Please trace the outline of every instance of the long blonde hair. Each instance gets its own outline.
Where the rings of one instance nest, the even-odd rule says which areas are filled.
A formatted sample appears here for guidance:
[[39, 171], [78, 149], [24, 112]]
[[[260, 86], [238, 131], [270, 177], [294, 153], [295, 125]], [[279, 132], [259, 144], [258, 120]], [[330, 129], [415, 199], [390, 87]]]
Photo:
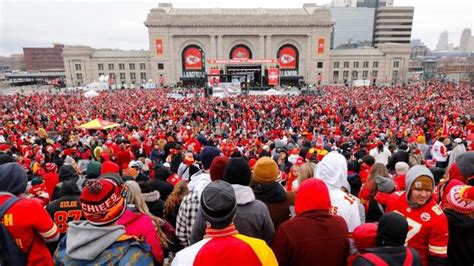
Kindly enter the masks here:
[[143, 196], [142, 196], [140, 188], [137, 182], [133, 181], [126, 181], [125, 184], [128, 188], [127, 199], [127, 204], [134, 204], [137, 209], [140, 213], [147, 215], [152, 218], [160, 241], [161, 246], [163, 249], [167, 249], [169, 245], [170, 241], [162, 230], [161, 227], [164, 221], [162, 219], [151, 214]]
[[315, 164], [310, 162], [307, 162], [300, 166], [300, 173], [297, 179], [300, 186], [302, 183], [302, 182], [309, 178], [312, 178], [314, 175], [314, 170]]

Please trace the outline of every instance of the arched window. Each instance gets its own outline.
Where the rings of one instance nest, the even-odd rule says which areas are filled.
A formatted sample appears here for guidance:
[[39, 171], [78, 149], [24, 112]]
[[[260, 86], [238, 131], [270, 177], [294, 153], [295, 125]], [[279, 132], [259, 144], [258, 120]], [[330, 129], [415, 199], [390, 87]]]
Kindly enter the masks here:
[[198, 46], [193, 44], [185, 47], [182, 52], [182, 64], [183, 72], [186, 71], [195, 71], [200, 70], [200, 71], [204, 70], [205, 64], [204, 65], [205, 58], [204, 51]]
[[293, 45], [289, 44], [284, 44], [286, 45], [281, 46], [277, 53], [277, 59], [280, 66], [280, 69], [298, 69], [299, 57], [299, 53], [297, 48]]
[[231, 50], [229, 56], [230, 59], [251, 59], [252, 57], [252, 53], [248, 46], [247, 46], [243, 44], [237, 44], [239, 45], [235, 45]]

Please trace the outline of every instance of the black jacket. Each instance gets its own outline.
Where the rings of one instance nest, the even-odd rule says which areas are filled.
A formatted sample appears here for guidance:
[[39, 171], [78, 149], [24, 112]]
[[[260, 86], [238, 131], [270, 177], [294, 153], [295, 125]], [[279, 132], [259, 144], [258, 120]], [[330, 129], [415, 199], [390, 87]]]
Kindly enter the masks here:
[[450, 209], [445, 209], [445, 214], [448, 220], [449, 232], [448, 253], [447, 264], [459, 266], [464, 265], [474, 265], [474, 219], [462, 214], [456, 212]]
[[[364, 253], [371, 253], [377, 256], [384, 261], [390, 266], [403, 266], [405, 261], [406, 255], [406, 247], [402, 246], [397, 246], [395, 247], [381, 247], [366, 249]], [[352, 264], [354, 266], [373, 266], [377, 264], [375, 264], [364, 258], [359, 254]], [[412, 256], [412, 264], [410, 265], [417, 266], [422, 266], [421, 259], [415, 249], [411, 248]]]
[[409, 156], [408, 152], [402, 150], [396, 151], [398, 152], [393, 153], [388, 162], [387, 167], [388, 170], [393, 171], [395, 170], [395, 164], [398, 162], [404, 162], [408, 164], [409, 160]]

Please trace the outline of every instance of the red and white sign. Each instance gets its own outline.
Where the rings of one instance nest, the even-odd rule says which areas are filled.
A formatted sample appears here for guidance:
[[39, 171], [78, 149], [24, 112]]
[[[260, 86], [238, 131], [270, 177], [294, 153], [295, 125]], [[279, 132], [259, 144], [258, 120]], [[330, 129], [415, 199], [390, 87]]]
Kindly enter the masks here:
[[231, 59], [250, 59], [251, 57], [250, 55], [251, 53], [247, 47], [243, 46], [238, 46], [234, 48], [231, 53]]
[[159, 81], [162, 86], [165, 82], [165, 78], [162, 74], [159, 78]]
[[275, 86], [279, 84], [279, 69], [277, 68], [268, 68], [268, 85], [275, 85]]
[[323, 54], [324, 52], [325, 39], [321, 37], [319, 39], [318, 37], [317, 52], [319, 54]]
[[211, 68], [210, 71], [209, 81], [211, 86], [212, 86], [216, 85], [220, 83], [220, 76], [211, 76], [214, 75], [219, 75], [220, 73], [220, 69], [216, 68]]
[[202, 70], [203, 68], [203, 59], [202, 61], [203, 56], [201, 50], [196, 47], [190, 47], [185, 50], [183, 59], [184, 61], [184, 66], [185, 70]]
[[156, 50], [156, 54], [159, 55], [163, 54], [163, 48], [162, 39], [157, 39], [155, 40]]
[[277, 59], [211, 59], [206, 61], [210, 64], [274, 64], [278, 62]]
[[278, 57], [278, 63], [280, 64], [280, 68], [283, 69], [296, 69], [297, 67], [298, 56], [295, 48], [291, 46], [285, 46], [279, 50]]
[[322, 82], [323, 78], [323, 75], [321, 74], [319, 74], [317, 78], [319, 82]]

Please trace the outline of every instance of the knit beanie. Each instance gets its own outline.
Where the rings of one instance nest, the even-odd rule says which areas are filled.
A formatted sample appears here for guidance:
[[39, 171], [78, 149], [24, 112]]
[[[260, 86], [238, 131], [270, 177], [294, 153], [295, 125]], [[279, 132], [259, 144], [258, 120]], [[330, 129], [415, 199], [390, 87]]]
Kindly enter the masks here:
[[205, 187], [202, 193], [200, 201], [200, 209], [206, 221], [210, 223], [212, 228], [221, 229], [231, 224], [233, 220], [237, 210], [237, 206], [236, 197], [234, 190], [230, 184], [226, 182], [221, 180], [217, 180], [212, 182]]
[[57, 165], [54, 163], [47, 163], [45, 164], [46, 172], [51, 172], [56, 173], [58, 169]]
[[316, 210], [329, 210], [331, 206], [329, 191], [326, 185], [321, 179], [311, 178], [304, 181], [298, 189], [298, 193], [296, 193], [295, 204], [295, 212], [297, 216], [307, 211]]
[[426, 190], [433, 191], [434, 187], [434, 185], [433, 181], [430, 177], [426, 176], [420, 176], [416, 178], [412, 184], [411, 189], [411, 190], [415, 189], [422, 190]]
[[26, 191], [28, 179], [25, 171], [21, 165], [15, 162], [11, 162], [0, 165], [0, 192], [7, 192], [11, 193], [15, 195], [20, 195]]
[[448, 193], [446, 198], [445, 207], [453, 210], [459, 213], [465, 214], [469, 214], [474, 212], [474, 187], [470, 186], [462, 185], [457, 185], [452, 187]]
[[221, 154], [221, 150], [218, 149], [218, 148], [211, 146], [205, 146], [203, 150], [201, 151], [200, 156], [200, 161], [202, 162], [204, 170], [205, 170], [209, 169], [212, 163], [213, 159]]
[[228, 162], [226, 166], [223, 175], [221, 179], [231, 184], [236, 184], [244, 186], [248, 186], [250, 183], [252, 173], [251, 172], [250, 167], [248, 163], [245, 159], [240, 157], [241, 158], [231, 158]]
[[119, 173], [120, 167], [115, 163], [111, 161], [106, 161], [102, 164], [101, 173], [102, 174], [104, 174], [109, 172], [118, 173]]
[[405, 218], [401, 215], [395, 212], [389, 212], [384, 214], [383, 214], [379, 220], [377, 231], [377, 235], [376, 242], [377, 247], [390, 246], [404, 246], [408, 231], [408, 224]]
[[101, 172], [102, 165], [98, 162], [94, 161], [91, 161], [87, 166], [86, 173], [86, 177], [90, 179], [98, 178]]
[[384, 193], [389, 193], [393, 192], [395, 188], [395, 184], [393, 180], [390, 178], [385, 177], [377, 175], [375, 178], [375, 181], [377, 186], [377, 190]]
[[133, 177], [135, 178], [138, 174], [139, 172], [140, 171], [135, 168], [132, 167], [126, 168], [122, 170], [122, 175], [124, 176], [128, 176]]
[[425, 137], [421, 135], [419, 135], [416, 140], [417, 140], [417, 143], [420, 144], [425, 144]]
[[409, 168], [409, 165], [405, 162], [397, 162], [395, 165], [395, 169], [397, 174], [400, 175], [404, 175], [408, 172]]
[[223, 176], [225, 167], [229, 160], [229, 158], [225, 156], [219, 156], [215, 157], [211, 164], [210, 169], [210, 175], [211, 181], [221, 180]]
[[114, 181], [110, 179], [103, 178], [99, 179], [95, 179], [87, 180], [80, 197], [81, 208], [84, 216], [91, 224], [99, 226], [103, 225], [107, 225], [119, 219], [125, 211], [125, 194], [123, 189]]
[[79, 176], [75, 168], [71, 165], [63, 165], [59, 170], [58, 174], [61, 182], [67, 180], [72, 180], [76, 181], [79, 177]]
[[257, 183], [264, 184], [270, 184], [276, 181], [280, 173], [278, 166], [275, 161], [270, 158], [265, 156], [258, 159], [254, 166], [253, 171], [253, 178]]
[[358, 250], [376, 247], [377, 225], [376, 223], [365, 223], [360, 225], [355, 228], [352, 234], [355, 244]]

